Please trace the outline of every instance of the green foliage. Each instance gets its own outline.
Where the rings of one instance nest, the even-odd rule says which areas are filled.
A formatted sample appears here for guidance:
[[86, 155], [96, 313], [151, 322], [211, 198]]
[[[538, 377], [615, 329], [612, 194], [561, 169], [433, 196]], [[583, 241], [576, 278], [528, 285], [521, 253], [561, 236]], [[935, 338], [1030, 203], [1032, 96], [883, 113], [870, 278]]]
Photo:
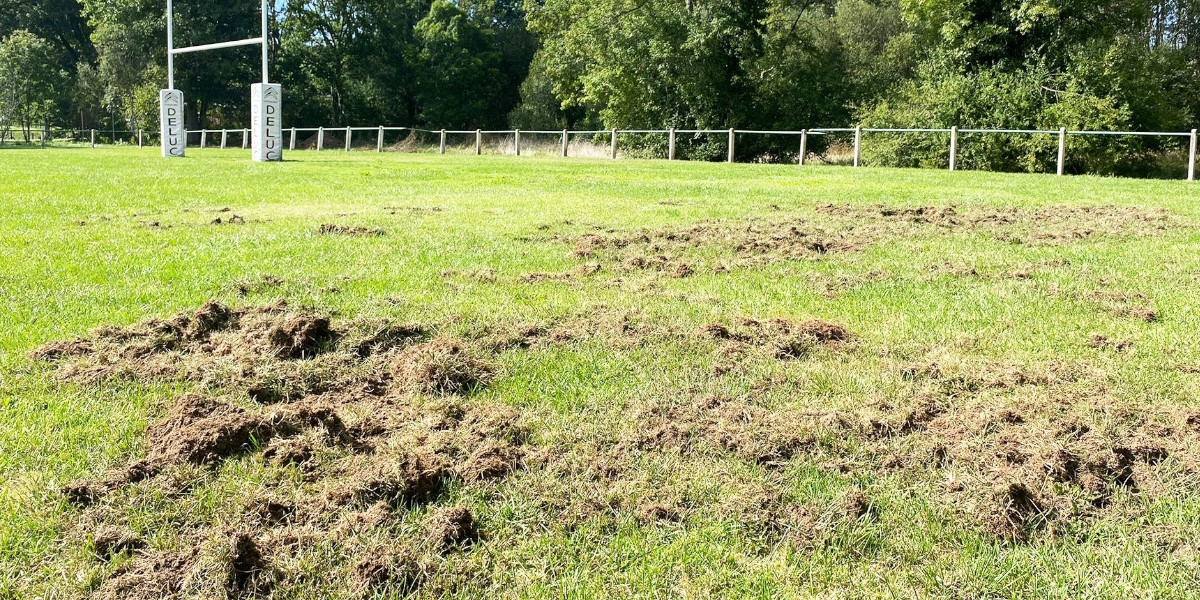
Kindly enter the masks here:
[[433, 4], [427, 17], [417, 24], [415, 31], [416, 56], [413, 64], [417, 73], [415, 95], [420, 107], [422, 121], [455, 129], [502, 124], [506, 115], [494, 97], [500, 86], [501, 55], [493, 49], [491, 32], [480, 28], [470, 20], [465, 12], [450, 2], [439, 0]]
[[[901, 88], [892, 98], [863, 113], [863, 126], [879, 128], [933, 128], [1058, 130], [1061, 126], [1073, 130], [1127, 130], [1130, 126], [1129, 110], [1110, 99], [1089, 94], [1071, 86], [1061, 91], [1048, 88], [1048, 73], [1037, 70], [1008, 73], [995, 68], [972, 73], [926, 73]], [[1056, 169], [1058, 138], [1055, 134], [1020, 135], [962, 134], [957, 161], [964, 168], [1036, 172]], [[945, 167], [949, 159], [948, 136], [885, 133], [872, 135], [862, 151], [867, 164], [903, 167]], [[1137, 150], [1136, 144], [1119, 138], [1069, 137], [1067, 167], [1073, 172], [1119, 172], [1125, 159]]]
[[30, 140], [32, 130], [47, 123], [57, 104], [64, 99], [69, 80], [67, 73], [60, 68], [60, 60], [54, 47], [41, 38], [27, 31], [17, 31], [0, 41], [0, 128], [6, 130], [14, 124], [21, 129], [26, 141]]

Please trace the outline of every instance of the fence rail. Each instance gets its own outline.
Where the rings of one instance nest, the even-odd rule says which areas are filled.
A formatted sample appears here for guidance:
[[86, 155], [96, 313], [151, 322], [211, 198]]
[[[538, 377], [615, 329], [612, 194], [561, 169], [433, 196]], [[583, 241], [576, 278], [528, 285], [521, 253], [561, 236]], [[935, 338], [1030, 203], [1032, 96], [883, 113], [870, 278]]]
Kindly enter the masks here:
[[[819, 128], [794, 130], [692, 129], [528, 130], [437, 130], [409, 127], [375, 127], [349, 126], [345, 127], [286, 128], [289, 150], [295, 151], [300, 133], [316, 133], [315, 151], [325, 150], [326, 133], [344, 134], [344, 151], [352, 151], [355, 132], [375, 132], [376, 152], [384, 152], [386, 132], [406, 132], [438, 135], [438, 147], [441, 154], [447, 153], [447, 135], [475, 135], [475, 154], [483, 154], [483, 135], [512, 136], [515, 155], [521, 155], [523, 135], [553, 135], [561, 137], [561, 157], [569, 156], [570, 137], [609, 135], [609, 158], [618, 159], [618, 139], [620, 134], [668, 135], [668, 160], [677, 160], [677, 135], [727, 135], [727, 162], [736, 162], [736, 144], [739, 135], [783, 135], [801, 137], [797, 163], [804, 166], [808, 153], [808, 137], [842, 133], [854, 133], [853, 166], [862, 167], [863, 134], [946, 134], [950, 135], [947, 168], [952, 171], [958, 170], [959, 135], [1058, 135], [1057, 174], [1061, 176], [1066, 174], [1067, 142], [1069, 136], [1188, 138], [1187, 181], [1195, 181], [1197, 174], [1197, 155], [1200, 150], [1200, 136], [1195, 128], [1189, 132], [1135, 132], [1123, 131], [1007, 129], [929, 128]], [[158, 134], [144, 131], [57, 129], [34, 129], [38, 144], [44, 147], [53, 140], [65, 138], [70, 141], [87, 143], [94, 148], [107, 134], [109, 143], [119, 143], [118, 134], [126, 135], [127, 143], [141, 147], [153, 143]], [[243, 149], [249, 146], [250, 130], [244, 129], [186, 130], [186, 137], [198, 136], [199, 148], [208, 148], [211, 135], [214, 147], [227, 148], [233, 140]], [[0, 144], [12, 143], [14, 139], [0, 135]]]

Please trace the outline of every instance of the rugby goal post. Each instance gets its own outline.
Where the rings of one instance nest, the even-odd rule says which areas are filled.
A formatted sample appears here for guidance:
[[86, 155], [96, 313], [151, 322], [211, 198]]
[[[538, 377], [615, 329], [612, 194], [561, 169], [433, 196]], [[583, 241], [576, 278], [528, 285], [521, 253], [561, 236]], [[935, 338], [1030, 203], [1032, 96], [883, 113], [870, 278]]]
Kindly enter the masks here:
[[259, 162], [282, 161], [282, 133], [281, 114], [282, 92], [280, 84], [269, 84], [268, 45], [269, 9], [268, 0], [261, 0], [261, 36], [257, 38], [179, 48], [174, 48], [173, 0], [167, 0], [167, 34], [168, 88], [160, 91], [160, 130], [163, 157], [184, 157], [186, 150], [186, 126], [184, 118], [184, 95], [182, 91], [175, 89], [174, 63], [176, 55], [197, 52], [252, 45], [262, 45], [262, 83], [253, 84], [251, 90], [251, 138], [252, 160]]

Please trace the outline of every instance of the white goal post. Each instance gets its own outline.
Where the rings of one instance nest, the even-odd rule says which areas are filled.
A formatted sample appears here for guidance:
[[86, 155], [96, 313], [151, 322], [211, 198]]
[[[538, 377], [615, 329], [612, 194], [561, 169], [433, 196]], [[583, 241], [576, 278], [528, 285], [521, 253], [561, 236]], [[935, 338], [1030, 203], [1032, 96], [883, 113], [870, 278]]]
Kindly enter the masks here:
[[168, 87], [160, 92], [160, 128], [163, 157], [184, 157], [186, 150], [186, 126], [184, 122], [184, 96], [182, 91], [175, 89], [175, 55], [251, 45], [262, 45], [262, 83], [253, 84], [251, 91], [251, 144], [253, 160], [259, 162], [282, 161], [281, 85], [269, 83], [268, 42], [269, 14], [269, 0], [261, 0], [261, 37], [242, 40], [216, 43], [180, 48], [174, 48], [174, 21], [173, 0], [167, 0], [167, 37]]

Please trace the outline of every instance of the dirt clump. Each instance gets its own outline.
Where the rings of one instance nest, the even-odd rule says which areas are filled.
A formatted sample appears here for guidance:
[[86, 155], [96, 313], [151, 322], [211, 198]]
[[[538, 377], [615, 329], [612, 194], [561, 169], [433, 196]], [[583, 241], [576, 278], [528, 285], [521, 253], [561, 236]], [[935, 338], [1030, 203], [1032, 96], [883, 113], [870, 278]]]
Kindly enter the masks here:
[[802, 359], [821, 349], [831, 349], [853, 340], [854, 335], [842, 325], [819, 320], [809, 320], [797, 323], [783, 319], [760, 320], [747, 318], [741, 320], [737, 325], [711, 324], [704, 326], [700, 331], [702, 336], [734, 343], [726, 349], [735, 352], [744, 345], [759, 347], [775, 358], [781, 360]]
[[478, 539], [479, 535], [474, 517], [470, 511], [463, 507], [450, 507], [433, 511], [427, 518], [424, 525], [424, 537], [427, 544], [440, 553], [446, 553], [453, 549], [467, 545]]
[[369, 596], [376, 593], [388, 590], [407, 593], [419, 587], [426, 578], [425, 569], [411, 551], [401, 550], [357, 558], [351, 568], [351, 586], [357, 594]]
[[450, 474], [442, 458], [424, 453], [410, 453], [402, 452], [395, 455], [388, 455], [371, 458], [362, 467], [357, 467], [332, 490], [330, 499], [337, 504], [353, 504], [364, 508], [381, 501], [393, 507], [402, 507], [425, 503], [441, 490]]
[[96, 593], [96, 597], [106, 600], [151, 600], [172, 597], [183, 592], [197, 558], [197, 550], [193, 549], [179, 552], [160, 552], [136, 555], [133, 560], [120, 568], [112, 575], [105, 580]]
[[344, 226], [331, 223], [325, 223], [318, 228], [317, 233], [323, 235], [337, 235], [353, 237], [378, 237], [387, 234], [383, 229], [372, 228], [361, 226]]
[[487, 383], [494, 376], [495, 368], [460, 341], [447, 338], [438, 338], [432, 341], [406, 349], [397, 358], [394, 364], [394, 373], [398, 381], [422, 393], [435, 395], [466, 394]]
[[282, 358], [300, 358], [320, 353], [322, 344], [328, 342], [332, 336], [329, 318], [325, 316], [297, 314], [287, 317], [273, 324], [266, 332], [267, 339], [277, 355]]
[[852, 488], [845, 493], [842, 502], [842, 509], [847, 518], [853, 521], [856, 521], [868, 515], [872, 507], [867, 497], [860, 488]]
[[1123, 352], [1132, 348], [1134, 344], [1132, 338], [1128, 338], [1117, 340], [1111, 339], [1103, 334], [1095, 333], [1090, 336], [1087, 344], [1093, 348], [1118, 352]]
[[232, 598], [246, 598], [263, 597], [269, 595], [272, 584], [272, 572], [254, 538], [248, 533], [243, 532], [235, 535], [231, 541], [226, 585], [227, 597]]
[[1161, 235], [1164, 230], [1187, 225], [1165, 209], [1152, 207], [1089, 206], [1051, 206], [1028, 208], [985, 206], [893, 206], [875, 205], [829, 205], [817, 207], [811, 218], [796, 217], [785, 212], [739, 220], [709, 220], [692, 225], [627, 231], [601, 230], [580, 235], [553, 237], [571, 247], [573, 257], [600, 261], [615, 270], [675, 273], [664, 266], [686, 264], [695, 268], [693, 257], [715, 258], [722, 270], [729, 267], [752, 268], [779, 262], [819, 260], [832, 254], [851, 253], [893, 240], [963, 233], [986, 233], [1003, 242], [1042, 245], [1069, 244], [1100, 237]]
[[1031, 534], [1031, 530], [1037, 526], [1037, 520], [1048, 518], [1047, 509], [1034, 491], [1022, 483], [1006, 483], [998, 486], [991, 495], [985, 517], [986, 527], [989, 532], [998, 537], [1013, 540], [1025, 540]]
[[253, 442], [270, 436], [270, 426], [259, 417], [239, 407], [219, 402], [203, 396], [188, 395], [179, 399], [163, 421], [151, 427], [147, 434], [150, 444], [149, 460], [159, 463], [188, 462], [195, 464], [210, 464], [234, 454], [246, 451]]
[[815, 445], [817, 420], [810, 415], [761, 407], [746, 400], [713, 396], [682, 403], [663, 402], [649, 405], [641, 409], [634, 420], [636, 429], [626, 434], [617, 447], [624, 451], [673, 451], [692, 453], [705, 451], [731, 452], [745, 460], [764, 465], [778, 464]]
[[[486, 350], [446, 336], [427, 341], [425, 326], [371, 322], [334, 323], [329, 316], [279, 303], [263, 307], [232, 309], [212, 301], [197, 310], [129, 326], [100, 328], [69, 353], [48, 349], [40, 354], [65, 379], [91, 383], [118, 376], [184, 381], [210, 387], [206, 392], [179, 394], [146, 432], [146, 455], [97, 479], [72, 483], [61, 490], [66, 501], [88, 509], [80, 528], [99, 541], [98, 552], [109, 554], [137, 550], [136, 556], [101, 585], [113, 597], [145, 592], [155, 597], [179, 593], [185, 577], [195, 577], [198, 586], [221, 586], [230, 597], [264, 597], [289, 575], [272, 567], [277, 558], [286, 562], [316, 542], [341, 543], [378, 535], [396, 526], [394, 518], [364, 518], [349, 526], [351, 515], [410, 510], [427, 504], [446, 519], [445, 545], [468, 550], [477, 532], [472, 513], [442, 512], [437, 506], [446, 484], [454, 479], [470, 485], [506, 477], [520, 467], [528, 441], [520, 410], [470, 401], [461, 397], [488, 384], [497, 372]], [[262, 469], [268, 475], [252, 480], [254, 501], [237, 504], [220, 521], [242, 524], [235, 534], [206, 515], [162, 522], [160, 532], [217, 548], [221, 560], [192, 573], [196, 557], [168, 554], [108, 534], [122, 522], [109, 505], [131, 495], [162, 494], [169, 503], [184, 503], [203, 488], [204, 472], [219, 473], [224, 462], [251, 457], [237, 468]], [[383, 562], [352, 577], [406, 587], [424, 582], [421, 569]], [[305, 499], [295, 503], [284, 498], [293, 485], [303, 486]], [[280, 471], [298, 468], [299, 479]]]
[[94, 555], [101, 560], [108, 560], [117, 555], [127, 552], [139, 550], [146, 546], [146, 542], [131, 531], [121, 527], [113, 526], [103, 526], [92, 533], [91, 545]]
[[638, 511], [638, 521], [645, 525], [649, 525], [664, 522], [678, 522], [681, 518], [680, 514], [675, 508], [657, 503], [653, 503], [642, 506]]

